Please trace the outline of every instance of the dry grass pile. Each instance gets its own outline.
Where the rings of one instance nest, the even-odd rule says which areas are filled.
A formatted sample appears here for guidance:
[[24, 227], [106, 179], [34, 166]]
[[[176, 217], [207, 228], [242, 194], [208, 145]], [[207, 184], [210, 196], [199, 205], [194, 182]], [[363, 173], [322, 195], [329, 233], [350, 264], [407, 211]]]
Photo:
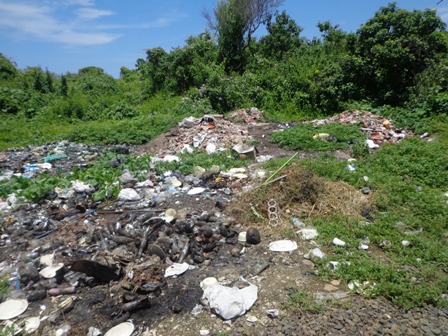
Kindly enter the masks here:
[[242, 225], [246, 226], [264, 227], [269, 226], [268, 202], [273, 198], [278, 204], [278, 212], [283, 228], [291, 227], [290, 220], [295, 216], [305, 221], [314, 217], [341, 213], [348, 216], [361, 218], [361, 210], [368, 205], [368, 197], [343, 181], [329, 181], [300, 166], [292, 165], [282, 171], [280, 175], [286, 175], [285, 179], [249, 191], [239, 196], [233, 204], [231, 208], [232, 213]]

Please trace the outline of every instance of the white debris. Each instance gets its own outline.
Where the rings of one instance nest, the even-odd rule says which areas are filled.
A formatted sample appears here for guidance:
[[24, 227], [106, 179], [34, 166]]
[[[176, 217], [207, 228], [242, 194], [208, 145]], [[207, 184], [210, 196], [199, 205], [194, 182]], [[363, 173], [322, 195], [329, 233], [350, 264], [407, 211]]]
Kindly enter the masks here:
[[242, 289], [235, 287], [229, 287], [218, 284], [205, 289], [203, 296], [207, 301], [210, 307], [216, 314], [220, 315], [223, 319], [228, 320], [242, 315], [251, 308], [258, 298], [258, 287], [252, 284]]
[[279, 252], [288, 252], [296, 250], [297, 248], [298, 247], [296, 242], [295, 241], [287, 240], [278, 240], [280, 241], [275, 241], [270, 243], [269, 245], [269, 249], [272, 251]]
[[0, 304], [0, 320], [8, 320], [16, 317], [20, 315], [25, 312], [28, 307], [28, 302], [27, 300], [17, 299], [9, 299], [11, 300], [7, 300]]
[[218, 280], [214, 277], [209, 277], [207, 278], [206, 278], [200, 282], [200, 287], [204, 290], [209, 287], [219, 284]]
[[120, 191], [118, 196], [118, 200], [125, 201], [136, 201], [141, 199], [140, 195], [139, 195], [135, 189], [131, 188], [125, 188]]
[[379, 148], [379, 145], [375, 144], [373, 140], [367, 139], [365, 142], [366, 145], [371, 149]]
[[185, 263], [179, 264], [181, 263], [175, 263], [167, 268], [165, 271], [165, 272], [164, 276], [167, 277], [178, 275], [185, 273], [188, 269], [190, 265], [184, 262]]
[[315, 248], [311, 250], [306, 254], [305, 253], [304, 258], [307, 259], [314, 261], [320, 259], [322, 259], [326, 256], [325, 255], [319, 248]]
[[302, 229], [296, 232], [301, 236], [302, 239], [306, 240], [310, 240], [314, 239], [318, 236], [318, 232], [316, 229], [312, 228], [307, 228], [309, 229]]
[[107, 331], [104, 336], [130, 336], [133, 332], [135, 327], [134, 327], [133, 323], [129, 322], [124, 322], [115, 326]]
[[197, 187], [195, 188], [191, 188], [193, 189], [189, 190], [187, 194], [190, 195], [196, 195], [201, 193], [205, 191], [206, 189], [201, 187]]
[[338, 238], [334, 238], [332, 242], [333, 244], [333, 245], [337, 246], [341, 246], [341, 247], [346, 245], [346, 243], [340, 239]]
[[217, 149], [216, 145], [213, 143], [208, 143], [206, 147], [206, 152], [209, 154], [215, 153]]

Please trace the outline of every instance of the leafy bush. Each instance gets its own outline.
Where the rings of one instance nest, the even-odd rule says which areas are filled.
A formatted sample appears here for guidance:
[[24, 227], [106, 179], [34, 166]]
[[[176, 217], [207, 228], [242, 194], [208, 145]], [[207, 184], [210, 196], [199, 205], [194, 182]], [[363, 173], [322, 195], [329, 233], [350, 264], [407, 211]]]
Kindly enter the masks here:
[[116, 104], [115, 104], [108, 109], [105, 113], [105, 115], [106, 119], [115, 120], [120, 120], [137, 117], [140, 113], [138, 110], [126, 103], [120, 102]]

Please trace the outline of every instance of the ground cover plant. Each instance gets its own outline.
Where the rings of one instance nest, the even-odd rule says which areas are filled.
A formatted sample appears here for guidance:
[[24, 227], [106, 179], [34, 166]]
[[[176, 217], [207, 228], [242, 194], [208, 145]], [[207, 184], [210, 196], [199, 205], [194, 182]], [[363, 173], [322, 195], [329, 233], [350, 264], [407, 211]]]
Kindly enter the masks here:
[[315, 150], [319, 151], [341, 149], [347, 148], [352, 144], [364, 144], [365, 140], [365, 134], [361, 133], [359, 125], [345, 125], [334, 123], [333, 123], [317, 127], [311, 124], [301, 124], [294, 127], [288, 128], [280, 132], [276, 132], [271, 136], [271, 140], [279, 145], [288, 149], [299, 150], [297, 149], [308, 150]]

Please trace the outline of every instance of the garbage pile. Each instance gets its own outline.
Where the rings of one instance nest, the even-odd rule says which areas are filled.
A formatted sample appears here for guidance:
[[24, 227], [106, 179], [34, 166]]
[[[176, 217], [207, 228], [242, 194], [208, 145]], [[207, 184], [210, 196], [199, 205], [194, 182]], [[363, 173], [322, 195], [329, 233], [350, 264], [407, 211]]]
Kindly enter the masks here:
[[350, 111], [345, 111], [335, 116], [325, 119], [307, 121], [304, 123], [311, 123], [317, 126], [337, 122], [343, 124], [361, 124], [361, 131], [366, 132], [368, 137], [367, 144], [370, 148], [376, 148], [386, 143], [396, 143], [405, 138], [412, 137], [413, 135], [412, 131], [395, 128], [390, 120], [382, 116], [377, 115], [367, 111], [355, 110], [348, 110]]
[[[204, 115], [202, 118], [188, 117], [181, 121], [177, 127], [166, 134], [167, 142], [168, 140], [166, 154], [175, 154], [188, 152], [190, 153], [196, 150], [205, 150], [210, 153], [232, 147], [236, 145], [242, 145], [247, 141], [252, 139], [248, 131], [246, 124], [238, 123], [234, 123], [225, 119], [223, 115]], [[254, 108], [247, 110], [240, 110], [233, 113], [230, 118], [251, 122], [257, 120], [261, 117], [261, 112]]]
[[[149, 170], [146, 180], [138, 182], [132, 172], [125, 169], [116, 184], [122, 187], [116, 200], [104, 202], [93, 201], [94, 187], [82, 181], [74, 180], [69, 187], [54, 186], [54, 191], [49, 194], [44, 201], [36, 204], [14, 195], [0, 201], [1, 234], [0, 239], [0, 275], [12, 288], [3, 310], [17, 309], [17, 315], [6, 314], [4, 320], [14, 318], [25, 312], [40, 322], [39, 333], [47, 335], [86, 334], [82, 322], [94, 314], [103, 328], [134, 329], [127, 325], [119, 326], [133, 314], [150, 307], [161, 296], [169, 296], [177, 276], [208, 266], [218, 268], [240, 260], [246, 242], [238, 239], [241, 229], [232, 218], [225, 215], [221, 211], [232, 198], [233, 190], [226, 184], [216, 184], [216, 177], [223, 181], [247, 178], [243, 169], [221, 173], [218, 166], [208, 170], [198, 168], [194, 175], [184, 175], [177, 171], [160, 174]], [[104, 148], [62, 142], [57, 144], [4, 152], [2, 156], [3, 180], [16, 176], [31, 179], [44, 171], [51, 173], [86, 167]], [[253, 285], [248, 285], [251, 299], [246, 300], [233, 316], [233, 308], [225, 308], [225, 303], [219, 303], [217, 313], [224, 308], [225, 319], [240, 316], [257, 300]], [[184, 308], [174, 299], [164, 297], [169, 304], [163, 309], [176, 313]], [[213, 129], [211, 120], [195, 125], [202, 129]], [[196, 293], [196, 302], [200, 301], [199, 284], [195, 275]], [[119, 156], [109, 164], [120, 166]], [[111, 147], [116, 152], [129, 152], [121, 148]], [[93, 305], [88, 300], [96, 300], [102, 304]], [[220, 121], [215, 129], [226, 122]], [[181, 280], [176, 287], [182, 287]]]

